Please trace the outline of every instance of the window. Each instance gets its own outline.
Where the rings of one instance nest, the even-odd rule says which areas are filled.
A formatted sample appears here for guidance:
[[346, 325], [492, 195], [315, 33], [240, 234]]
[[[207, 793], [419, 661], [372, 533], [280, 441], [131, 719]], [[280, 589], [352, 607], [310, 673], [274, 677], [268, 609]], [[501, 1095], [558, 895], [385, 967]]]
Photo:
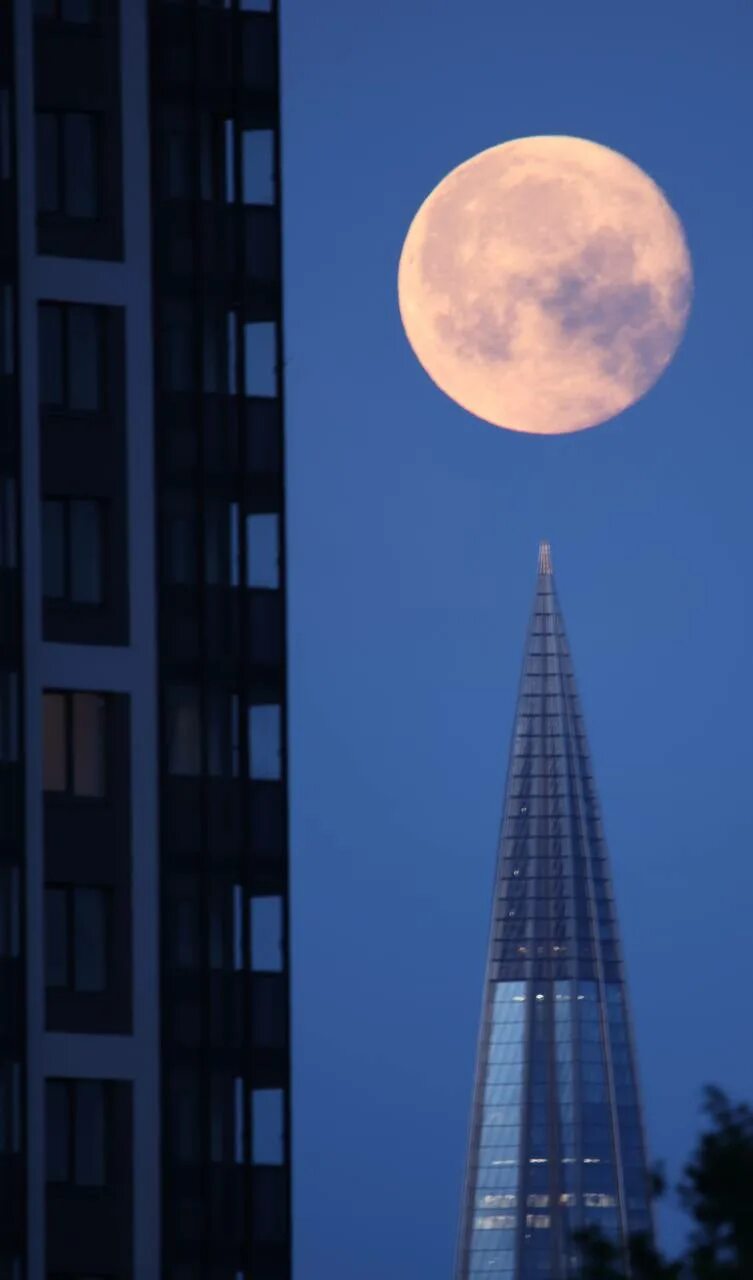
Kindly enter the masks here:
[[185, 391], [193, 389], [194, 381], [193, 318], [190, 303], [172, 300], [164, 304], [162, 315], [161, 347], [162, 383], [164, 389], [171, 391]]
[[253, 1164], [280, 1165], [284, 1163], [284, 1095], [281, 1089], [260, 1089], [251, 1091], [251, 1114], [252, 1158]]
[[19, 870], [17, 866], [0, 865], [0, 958], [14, 958], [19, 955], [20, 941], [19, 882]]
[[46, 1135], [47, 1179], [49, 1183], [63, 1183], [80, 1187], [100, 1187], [106, 1184], [106, 1159], [107, 1087], [104, 1081], [76, 1079], [51, 1079], [46, 1082]]
[[77, 797], [97, 798], [105, 795], [106, 699], [102, 694], [78, 692], [45, 692], [43, 696], [43, 784], [45, 793], [67, 793]]
[[159, 118], [161, 143], [158, 152], [162, 183], [162, 193], [166, 199], [186, 199], [191, 195], [193, 162], [192, 133], [192, 123], [190, 113], [179, 107], [171, 105], [162, 107]]
[[96, 114], [80, 112], [36, 112], [37, 209], [40, 214], [79, 219], [95, 219], [100, 212], [100, 122]]
[[209, 691], [207, 705], [207, 772], [212, 776], [238, 777], [240, 772], [241, 755], [240, 728], [240, 701], [237, 693], [214, 689]]
[[103, 309], [95, 306], [42, 303], [39, 308], [39, 338], [40, 402], [42, 407], [77, 412], [95, 412], [103, 409], [104, 365]]
[[11, 177], [12, 163], [10, 93], [6, 87], [0, 87], [0, 181], [6, 181]]
[[0, 475], [0, 569], [11, 569], [16, 567], [17, 561], [16, 511], [16, 484], [14, 476]]
[[249, 322], [244, 327], [245, 351], [245, 382], [244, 391], [247, 396], [270, 398], [277, 396], [277, 330], [274, 322]]
[[0, 1066], [0, 1153], [18, 1152], [20, 1147], [21, 1121], [21, 1100], [20, 1071], [18, 1062], [10, 1062], [6, 1060]]
[[0, 289], [0, 376], [12, 375], [14, 369], [14, 331], [13, 290], [9, 284], [1, 284]]
[[18, 677], [15, 671], [0, 671], [0, 764], [12, 764], [18, 759]]
[[107, 950], [108, 916], [107, 891], [101, 888], [65, 886], [48, 886], [45, 891], [46, 985], [48, 989], [74, 991], [80, 993], [98, 993], [106, 990], [108, 962]]
[[198, 555], [198, 514], [195, 495], [174, 490], [165, 496], [163, 525], [164, 531], [163, 546], [165, 581], [171, 585], [190, 585], [196, 582]]
[[250, 776], [255, 779], [264, 780], [278, 780], [281, 776], [281, 708], [277, 705], [259, 705], [248, 708], [248, 721]]
[[247, 586], [254, 588], [279, 588], [279, 518], [277, 514], [249, 514], [246, 519], [246, 568]]
[[275, 139], [273, 130], [244, 130], [242, 137], [242, 176], [243, 202], [249, 204], [274, 205], [276, 198], [275, 159]]
[[34, 0], [34, 10], [35, 16], [53, 19], [73, 24], [88, 24], [96, 20], [97, 14], [96, 9], [98, 0]]
[[283, 968], [283, 953], [282, 949], [283, 929], [282, 899], [278, 896], [264, 896], [250, 898], [250, 928], [251, 968], [255, 971], [280, 972]]
[[169, 773], [176, 776], [197, 776], [201, 770], [201, 718], [198, 688], [191, 686], [171, 686], [167, 692], [166, 704], [167, 764]]
[[103, 601], [103, 504], [97, 500], [60, 498], [43, 500], [43, 595], [46, 600], [86, 605], [100, 605]]

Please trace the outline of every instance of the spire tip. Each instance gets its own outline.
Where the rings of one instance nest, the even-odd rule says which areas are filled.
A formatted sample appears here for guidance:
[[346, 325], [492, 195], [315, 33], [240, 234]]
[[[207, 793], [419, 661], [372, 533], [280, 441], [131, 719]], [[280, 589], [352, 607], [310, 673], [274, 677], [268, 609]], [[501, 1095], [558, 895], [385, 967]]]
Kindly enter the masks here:
[[551, 547], [548, 541], [542, 541], [539, 545], [538, 568], [539, 575], [552, 575]]

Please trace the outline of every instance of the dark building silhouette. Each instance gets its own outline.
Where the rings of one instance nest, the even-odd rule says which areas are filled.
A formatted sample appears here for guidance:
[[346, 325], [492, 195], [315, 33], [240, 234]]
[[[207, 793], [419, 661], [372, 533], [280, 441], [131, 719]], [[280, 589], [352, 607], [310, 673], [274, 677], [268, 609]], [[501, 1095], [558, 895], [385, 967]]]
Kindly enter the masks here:
[[560, 1280], [577, 1276], [577, 1252], [572, 1243], [573, 1231], [593, 1224], [616, 1242], [652, 1229], [647, 1164], [626, 988], [606, 849], [583, 722], [547, 544], [541, 544], [535, 602], [529, 628], [507, 782], [487, 967], [457, 1267], [458, 1280], [504, 1277], [514, 1280]]
[[0, 1280], [286, 1280], [290, 1273], [285, 594], [277, 0], [0, 0]]

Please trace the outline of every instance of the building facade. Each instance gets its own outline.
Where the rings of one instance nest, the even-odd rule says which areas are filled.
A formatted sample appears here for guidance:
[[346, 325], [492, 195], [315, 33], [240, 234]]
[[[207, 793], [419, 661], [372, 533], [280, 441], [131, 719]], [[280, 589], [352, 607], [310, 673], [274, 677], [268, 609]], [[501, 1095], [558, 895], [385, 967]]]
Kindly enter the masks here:
[[0, 1280], [286, 1280], [290, 1273], [290, 1150], [287, 799], [279, 65], [277, 0], [0, 0], [0, 1189]]
[[621, 1245], [633, 1234], [652, 1232], [650, 1187], [625, 979], [606, 849], [584, 727], [547, 543], [540, 547], [536, 595], [528, 633], [506, 789], [478, 1052], [457, 1267], [458, 1280], [497, 1276], [511, 1280], [575, 1280], [579, 1267], [573, 1233], [591, 1225]]

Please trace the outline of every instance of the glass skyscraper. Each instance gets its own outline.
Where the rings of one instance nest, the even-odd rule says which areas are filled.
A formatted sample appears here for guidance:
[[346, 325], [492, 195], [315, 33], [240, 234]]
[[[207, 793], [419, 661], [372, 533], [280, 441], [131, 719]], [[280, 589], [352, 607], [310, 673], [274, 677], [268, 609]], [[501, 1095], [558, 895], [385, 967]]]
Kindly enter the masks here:
[[648, 1172], [626, 988], [608, 862], [586, 737], [563, 623], [552, 574], [550, 550], [546, 543], [540, 546], [536, 595], [529, 627], [506, 790], [479, 1043], [456, 1280], [505, 1277], [509, 1280], [560, 1280], [577, 1276], [578, 1260], [573, 1233], [592, 1224], [617, 1243], [652, 1230]]

